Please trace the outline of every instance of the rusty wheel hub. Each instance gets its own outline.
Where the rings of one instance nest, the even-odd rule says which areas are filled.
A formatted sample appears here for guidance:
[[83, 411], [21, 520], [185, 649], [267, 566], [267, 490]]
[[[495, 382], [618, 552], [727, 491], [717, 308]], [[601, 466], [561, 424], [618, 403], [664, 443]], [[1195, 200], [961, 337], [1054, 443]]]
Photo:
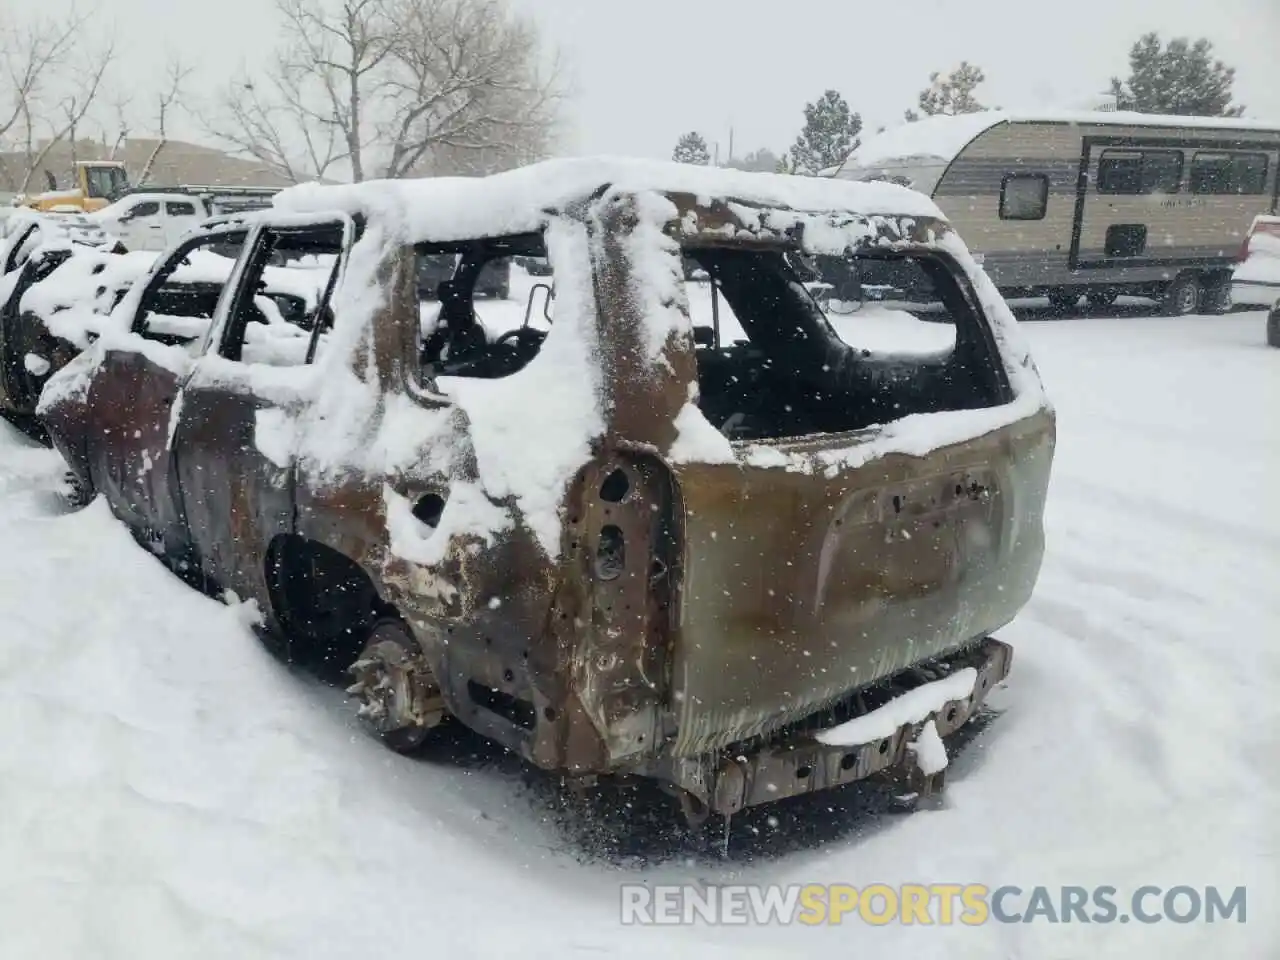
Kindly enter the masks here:
[[397, 620], [387, 619], [375, 624], [360, 658], [348, 669], [355, 681], [346, 692], [360, 703], [356, 715], [391, 748], [401, 751], [412, 750], [422, 743], [431, 729], [443, 720], [444, 704], [438, 686], [418, 644], [404, 624]]

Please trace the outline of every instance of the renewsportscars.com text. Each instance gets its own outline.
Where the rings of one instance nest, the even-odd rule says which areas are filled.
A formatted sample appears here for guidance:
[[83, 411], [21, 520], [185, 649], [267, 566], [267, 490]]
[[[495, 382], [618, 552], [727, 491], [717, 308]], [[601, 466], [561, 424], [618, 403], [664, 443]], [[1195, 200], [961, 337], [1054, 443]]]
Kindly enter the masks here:
[[990, 923], [1107, 924], [1113, 923], [1174, 924], [1231, 922], [1244, 923], [1247, 917], [1246, 889], [1182, 885], [1167, 887], [1148, 885], [1124, 893], [1111, 886], [999, 886], [958, 884], [851, 885], [843, 884], [775, 885], [663, 885], [623, 884], [621, 890], [621, 922], [626, 925], [733, 924], [769, 925], [774, 924], [831, 925], [853, 922], [875, 925], [981, 925]]

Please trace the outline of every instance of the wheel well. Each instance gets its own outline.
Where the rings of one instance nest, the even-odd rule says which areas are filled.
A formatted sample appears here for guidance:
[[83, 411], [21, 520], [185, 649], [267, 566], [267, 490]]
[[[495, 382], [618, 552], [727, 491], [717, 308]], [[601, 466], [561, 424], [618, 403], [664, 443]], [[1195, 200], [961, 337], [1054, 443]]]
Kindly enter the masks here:
[[395, 612], [379, 595], [371, 577], [355, 560], [324, 544], [293, 534], [282, 534], [273, 539], [266, 554], [266, 579], [273, 611], [288, 643], [291, 657], [303, 661], [329, 663], [343, 670], [357, 656], [369, 628], [379, 617]]

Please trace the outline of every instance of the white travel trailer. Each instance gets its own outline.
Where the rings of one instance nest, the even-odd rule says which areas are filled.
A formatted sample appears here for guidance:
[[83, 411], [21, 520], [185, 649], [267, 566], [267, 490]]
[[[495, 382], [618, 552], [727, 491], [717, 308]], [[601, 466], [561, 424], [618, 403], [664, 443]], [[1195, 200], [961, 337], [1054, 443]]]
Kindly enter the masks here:
[[1239, 119], [1168, 117], [1121, 112], [1022, 114], [990, 111], [953, 117], [941, 116], [910, 123], [871, 137], [832, 175], [853, 180], [891, 179], [931, 196], [954, 224], [1005, 297], [1048, 296], [1055, 307], [1069, 308], [1086, 295], [1094, 305], [1106, 305], [1122, 293], [1158, 298], [1167, 313], [1225, 312], [1230, 306], [1231, 268], [1255, 215], [1276, 212], [1280, 193], [1280, 125]]

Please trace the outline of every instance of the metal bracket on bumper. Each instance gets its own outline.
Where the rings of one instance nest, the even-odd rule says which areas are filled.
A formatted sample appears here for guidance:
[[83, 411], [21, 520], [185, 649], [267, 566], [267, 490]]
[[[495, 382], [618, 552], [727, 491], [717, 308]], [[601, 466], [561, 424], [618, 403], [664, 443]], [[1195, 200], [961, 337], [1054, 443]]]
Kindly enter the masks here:
[[[710, 777], [679, 786], [706, 797], [711, 810], [727, 816], [750, 806], [835, 787], [876, 775], [903, 784], [905, 789], [923, 796], [942, 788], [943, 771], [919, 760], [925, 745], [921, 740], [935, 735], [926, 729], [931, 722], [939, 739], [955, 733], [979, 710], [991, 689], [1009, 674], [1013, 648], [992, 638], [986, 638], [977, 645], [938, 663], [946, 675], [969, 666], [977, 672], [971, 695], [947, 701], [924, 716], [898, 726], [890, 735], [855, 745], [826, 744], [812, 734], [767, 745], [746, 755], [730, 753], [724, 756]], [[893, 709], [896, 698], [883, 707]]]

